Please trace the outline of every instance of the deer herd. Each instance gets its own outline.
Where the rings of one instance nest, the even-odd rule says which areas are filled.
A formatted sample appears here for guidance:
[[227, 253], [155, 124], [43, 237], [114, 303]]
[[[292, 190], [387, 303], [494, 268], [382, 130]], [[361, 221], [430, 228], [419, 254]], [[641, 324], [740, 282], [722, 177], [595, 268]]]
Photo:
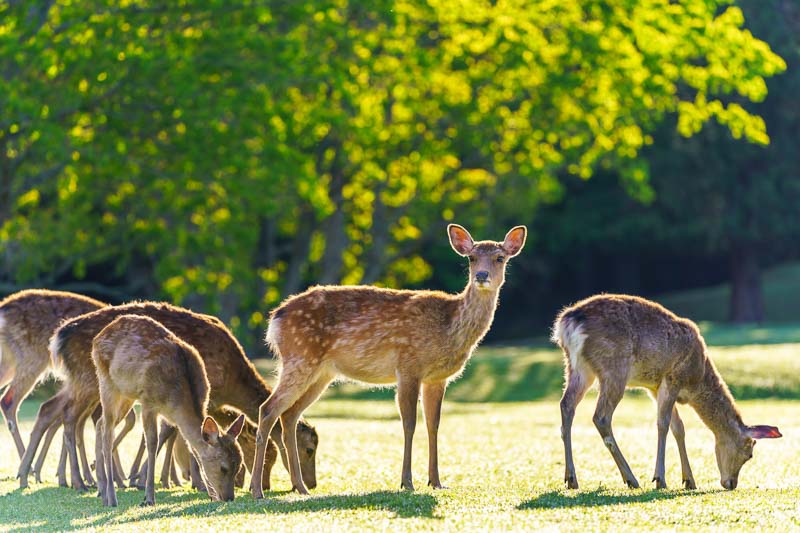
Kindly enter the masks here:
[[[144, 505], [154, 505], [156, 457], [163, 448], [165, 455], [160, 480], [165, 487], [187, 480], [214, 500], [233, 500], [236, 486], [243, 487], [245, 470], [249, 468], [251, 495], [261, 499], [270, 487], [270, 471], [280, 455], [295, 490], [304, 495], [316, 486], [317, 431], [302, 418], [303, 413], [338, 376], [378, 386], [395, 385], [404, 435], [401, 487], [412, 491], [412, 445], [420, 396], [428, 435], [428, 484], [440, 489], [437, 440], [442, 402], [448, 382], [456, 379], [492, 323], [508, 261], [521, 252], [527, 235], [524, 225], [511, 229], [502, 242], [474, 241], [466, 229], [452, 223], [447, 230], [454, 252], [469, 259], [467, 287], [459, 294], [417, 290], [395, 290], [364, 286], [317, 286], [287, 299], [271, 313], [265, 340], [282, 363], [276, 387], [271, 390], [231, 332], [219, 319], [165, 303], [136, 302], [113, 306], [78, 294], [46, 290], [23, 290], [0, 301], [0, 406], [20, 458], [18, 478], [23, 489], [32, 473], [39, 482], [44, 459], [56, 431], [63, 426], [63, 442], [58, 471], [59, 485], [67, 486], [67, 465], [72, 488], [82, 491], [95, 484], [104, 505], [117, 506], [116, 487], [126, 486], [117, 446], [135, 424], [134, 403], [140, 403], [143, 437], [127, 480], [145, 491]], [[782, 437], [777, 427], [745, 425], [728, 389], [708, 355], [704, 340], [695, 324], [650, 301], [634, 296], [604, 294], [585, 299], [558, 314], [551, 339], [563, 349], [566, 381], [561, 403], [561, 431], [565, 454], [565, 483], [569, 489], [578, 489], [571, 444], [571, 429], [576, 407], [596, 380], [600, 388], [593, 421], [628, 487], [640, 486], [613, 437], [611, 420], [627, 386], [645, 388], [656, 401], [658, 437], [654, 480], [656, 488], [666, 488], [664, 459], [667, 431], [671, 431], [678, 445], [684, 488], [696, 488], [686, 451], [683, 425], [675, 403], [689, 403], [715, 436], [715, 451], [723, 488], [735, 489], [742, 464], [752, 457], [755, 439]], [[20, 404], [48, 370], [63, 379], [60, 390], [40, 406], [26, 449], [16, 420]], [[95, 482], [83, 440], [85, 423], [90, 417], [95, 424]]]

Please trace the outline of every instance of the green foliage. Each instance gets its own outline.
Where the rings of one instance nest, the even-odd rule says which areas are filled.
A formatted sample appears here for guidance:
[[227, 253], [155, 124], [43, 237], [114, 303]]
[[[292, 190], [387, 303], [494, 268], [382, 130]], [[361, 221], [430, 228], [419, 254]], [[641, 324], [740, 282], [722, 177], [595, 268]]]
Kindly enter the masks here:
[[0, 103], [4, 111], [0, 124], [2, 277], [15, 283], [48, 284], [99, 269], [131, 294], [160, 295], [219, 313], [240, 331], [259, 328], [265, 309], [310, 281], [406, 285], [422, 282], [432, 269], [417, 253], [426, 242], [444, 242], [443, 223], [457, 217], [480, 229], [516, 214], [529, 214], [539, 202], [559, 197], [564, 173], [588, 178], [598, 166], [619, 169], [630, 192], [643, 199], [651, 198], [647, 166], [637, 157], [666, 113], [678, 113], [678, 131], [689, 136], [712, 118], [753, 143], [767, 142], [763, 119], [729, 98], [759, 101], [765, 97], [765, 80], [785, 67], [781, 59], [743, 27], [742, 10], [724, 1], [674, 3], [665, 1], [537, 2], [381, 2], [369, 4], [337, 0], [290, 2], [138, 2], [5, 2], [0, 5]]

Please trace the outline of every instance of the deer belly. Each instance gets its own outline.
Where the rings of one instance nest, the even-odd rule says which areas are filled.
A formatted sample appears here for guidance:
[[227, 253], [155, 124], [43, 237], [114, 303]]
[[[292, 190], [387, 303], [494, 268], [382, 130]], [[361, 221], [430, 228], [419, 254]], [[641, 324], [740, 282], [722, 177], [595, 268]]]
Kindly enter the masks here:
[[395, 354], [387, 351], [354, 351], [338, 354], [332, 358], [333, 366], [338, 373], [350, 379], [375, 384], [388, 384], [396, 382], [397, 358]]

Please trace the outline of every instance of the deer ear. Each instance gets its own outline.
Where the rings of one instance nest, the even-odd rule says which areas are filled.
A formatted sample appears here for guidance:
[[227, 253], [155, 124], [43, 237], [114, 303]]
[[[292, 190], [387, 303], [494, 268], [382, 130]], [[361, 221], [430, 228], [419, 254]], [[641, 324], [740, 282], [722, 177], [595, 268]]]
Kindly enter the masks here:
[[510, 257], [517, 256], [525, 244], [527, 233], [527, 228], [524, 226], [516, 226], [509, 231], [506, 235], [502, 247]]
[[230, 436], [235, 440], [240, 434], [244, 426], [245, 418], [244, 414], [240, 414], [238, 418], [230, 425], [226, 431], [226, 434]]
[[219, 428], [216, 422], [213, 418], [207, 416], [204, 421], [201, 429], [202, 437], [205, 442], [209, 444], [215, 444], [219, 437]]
[[782, 437], [782, 435], [777, 427], [770, 426], [766, 425], [760, 425], [756, 426], [748, 426], [745, 432], [748, 436], [755, 439], [770, 438], [778, 438]]
[[467, 230], [461, 226], [456, 224], [449, 224], [447, 229], [451, 246], [459, 255], [464, 256], [468, 255], [472, 250], [474, 246], [474, 242], [471, 236]]

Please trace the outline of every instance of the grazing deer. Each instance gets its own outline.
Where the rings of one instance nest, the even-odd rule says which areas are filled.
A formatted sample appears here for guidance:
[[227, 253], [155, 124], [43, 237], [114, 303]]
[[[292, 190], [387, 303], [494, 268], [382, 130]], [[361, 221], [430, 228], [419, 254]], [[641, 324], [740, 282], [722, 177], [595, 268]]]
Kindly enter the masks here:
[[[265, 401], [272, 392], [245, 354], [241, 346], [230, 331], [218, 318], [197, 313], [165, 303], [138, 302], [118, 306], [108, 307], [66, 321], [54, 332], [50, 343], [51, 355], [62, 369], [66, 381], [62, 389], [51, 401], [44, 403], [34, 424], [29, 445], [19, 469], [20, 485], [26, 486], [34, 454], [45, 432], [54, 424], [63, 420], [65, 441], [71, 468], [71, 481], [73, 488], [84, 491], [86, 487], [80, 475], [76, 446], [76, 430], [79, 421], [89, 416], [100, 401], [96, 373], [90, 356], [93, 338], [119, 315], [132, 314], [147, 316], [162, 324], [184, 341], [195, 347], [203, 359], [210, 384], [210, 408], [213, 412], [220, 405], [230, 405], [240, 410], [253, 420], [257, 419], [259, 405]], [[302, 468], [304, 480], [312, 487], [316, 485], [315, 460], [318, 437], [313, 427], [303, 423], [296, 436], [311, 453], [304, 457]], [[276, 427], [271, 437], [281, 446], [281, 427]]]
[[230, 501], [234, 500], [234, 479], [241, 465], [242, 455], [236, 440], [244, 424], [244, 414], [240, 415], [225, 432], [221, 432], [215, 420], [207, 415], [210, 388], [204, 363], [197, 350], [150, 317], [136, 315], [121, 315], [105, 327], [93, 340], [92, 359], [96, 368], [102, 408], [102, 418], [96, 426], [96, 463], [100, 494], [106, 506], [117, 506], [117, 501], [112, 473], [114, 469], [113, 454], [114, 428], [138, 399], [142, 407], [142, 418], [148, 453], [148, 469], [144, 505], [155, 504], [154, 480], [157, 436], [157, 419], [160, 415], [175, 423], [200, 463], [212, 501]]
[[5, 393], [0, 396], [0, 406], [20, 457], [24, 456], [25, 448], [18, 428], [17, 415], [20, 405], [50, 365], [48, 346], [49, 337], [62, 320], [80, 315], [103, 307], [108, 304], [74, 293], [36, 289], [18, 291], [0, 302], [0, 391], [8, 385]]
[[664, 459], [667, 432], [670, 428], [679, 448], [684, 488], [696, 488], [685, 447], [684, 427], [674, 403], [689, 403], [715, 436], [717, 461], [723, 488], [731, 490], [737, 486], [740, 469], [752, 456], [755, 439], [782, 437], [777, 427], [767, 426], [746, 426], [728, 389], [708, 355], [705, 343], [696, 325], [690, 320], [678, 317], [658, 304], [635, 296], [619, 295], [598, 295], [584, 300], [562, 311], [555, 321], [552, 338], [564, 351], [566, 386], [560, 403], [566, 468], [565, 482], [570, 489], [578, 489], [571, 447], [571, 427], [576, 407], [595, 380], [599, 380], [599, 395], [593, 420], [627, 485], [632, 488], [640, 487], [614, 439], [611, 424], [613, 413], [627, 387], [644, 387], [656, 401], [658, 434], [657, 457], [653, 480], [658, 488], [666, 488]]
[[265, 439], [280, 416], [293, 486], [300, 494], [308, 494], [299, 470], [299, 459], [312, 451], [298, 448], [293, 429], [302, 413], [338, 375], [373, 384], [397, 384], [397, 400], [405, 436], [401, 487], [412, 491], [411, 450], [420, 389], [429, 438], [429, 485], [441, 489], [438, 468], [437, 436], [442, 401], [447, 383], [461, 372], [470, 356], [491, 325], [497, 304], [499, 288], [504, 284], [506, 262], [522, 250], [526, 236], [526, 227], [518, 226], [509, 231], [503, 242], [483, 241], [475, 243], [466, 229], [455, 224], [448, 226], [449, 241], [456, 253], [469, 258], [469, 279], [465, 290], [456, 295], [435, 291], [392, 290], [365, 286], [318, 286], [288, 299], [272, 312], [266, 340], [282, 361], [279, 381], [271, 397], [260, 408], [256, 456], [253, 471], [251, 491], [255, 498], [263, 498], [260, 481], [266, 445]]
[[[238, 441], [242, 451], [243, 463], [236, 478], [236, 487], [243, 487], [245, 471], [249, 472], [255, 455], [257, 426], [246, 420], [243, 430], [239, 437]], [[189, 479], [188, 474], [190, 470], [190, 457], [188, 449], [184, 440], [177, 437], [174, 447], [173, 457], [183, 473], [185, 478]], [[275, 444], [271, 438], [267, 446], [264, 472], [262, 478], [262, 485], [266, 490], [270, 490], [270, 472], [277, 459], [278, 452]], [[211, 413], [214, 418], [223, 425], [232, 423], [239, 414], [237, 410], [223, 408]]]

